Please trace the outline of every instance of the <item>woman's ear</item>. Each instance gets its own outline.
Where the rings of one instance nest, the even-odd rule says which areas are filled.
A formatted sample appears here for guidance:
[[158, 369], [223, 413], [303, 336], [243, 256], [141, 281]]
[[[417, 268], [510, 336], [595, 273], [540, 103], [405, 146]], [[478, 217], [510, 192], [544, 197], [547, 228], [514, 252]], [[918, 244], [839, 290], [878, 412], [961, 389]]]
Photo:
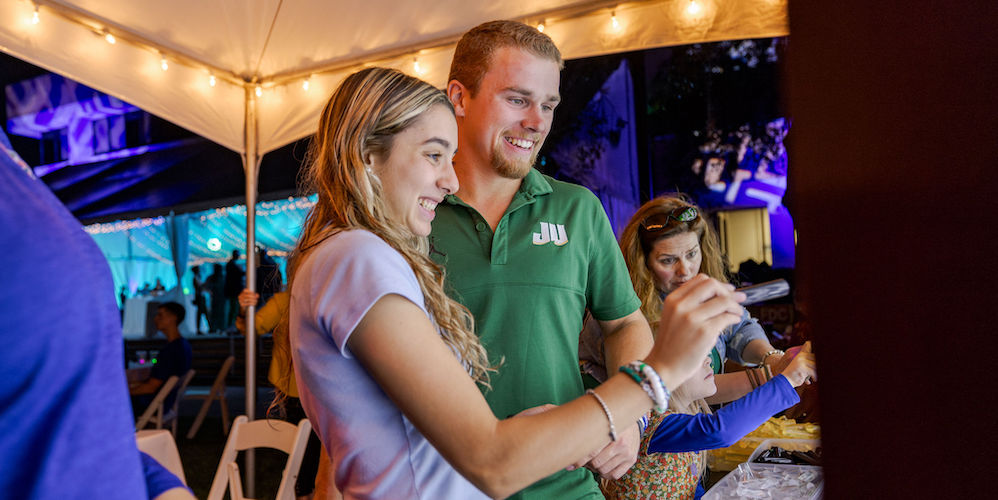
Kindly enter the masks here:
[[367, 171], [373, 172], [374, 164], [375, 166], [376, 160], [375, 155], [370, 151], [363, 151], [361, 154], [361, 158]]

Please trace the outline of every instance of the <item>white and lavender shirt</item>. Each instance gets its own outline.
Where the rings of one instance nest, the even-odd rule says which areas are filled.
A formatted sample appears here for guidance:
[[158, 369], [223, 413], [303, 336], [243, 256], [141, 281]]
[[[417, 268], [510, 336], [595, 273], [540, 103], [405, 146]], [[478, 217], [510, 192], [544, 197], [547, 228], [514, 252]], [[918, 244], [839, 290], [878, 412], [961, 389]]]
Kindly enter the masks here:
[[454, 469], [435, 449], [394, 404], [348, 349], [347, 340], [368, 311], [383, 295], [396, 294], [409, 300], [426, 312], [423, 295], [413, 271], [402, 255], [374, 234], [363, 230], [352, 230], [335, 234], [318, 245], [308, 256], [297, 273], [291, 294], [290, 315], [290, 339], [301, 403], [332, 459], [336, 484], [347, 499], [433, 499], [452, 498], [471, 499], [488, 498]]

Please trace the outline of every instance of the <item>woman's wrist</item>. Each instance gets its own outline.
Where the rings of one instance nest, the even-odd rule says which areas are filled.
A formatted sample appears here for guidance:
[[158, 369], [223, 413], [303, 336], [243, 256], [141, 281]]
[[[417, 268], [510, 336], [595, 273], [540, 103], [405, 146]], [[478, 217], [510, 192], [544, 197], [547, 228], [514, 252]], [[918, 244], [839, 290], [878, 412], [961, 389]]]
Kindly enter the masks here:
[[771, 357], [773, 362], [768, 364], [774, 364], [778, 363], [781, 358], [785, 355], [785, 351], [778, 349], [774, 349], [765, 353], [760, 361], [759, 366], [766, 365], [769, 361]]
[[667, 364], [657, 363], [649, 359], [644, 359], [642, 362], [652, 367], [657, 372], [662, 383], [668, 391], [672, 391], [684, 382], [689, 376], [689, 374], [685, 374], [681, 375], [677, 374], [673, 367], [671, 367]]
[[637, 360], [620, 367], [619, 371], [626, 374], [646, 393], [653, 403], [654, 409], [658, 414], [666, 411], [671, 393], [670, 389], [665, 384], [657, 370], [651, 365], [639, 360]]

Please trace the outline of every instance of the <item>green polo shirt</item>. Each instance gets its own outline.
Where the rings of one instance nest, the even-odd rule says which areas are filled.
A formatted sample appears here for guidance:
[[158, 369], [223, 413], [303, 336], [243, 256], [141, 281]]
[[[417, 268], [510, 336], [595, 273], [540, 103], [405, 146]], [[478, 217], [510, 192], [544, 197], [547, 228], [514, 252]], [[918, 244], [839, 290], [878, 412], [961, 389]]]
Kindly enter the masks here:
[[[445, 266], [449, 293], [473, 312], [478, 333], [493, 365], [502, 361], [499, 371], [491, 376], [492, 389], [484, 394], [497, 418], [506, 418], [522, 410], [547, 403], [563, 404], [585, 393], [578, 367], [579, 336], [587, 308], [599, 320], [616, 320], [638, 309], [640, 303], [632, 288], [624, 262], [607, 217], [598, 199], [584, 187], [558, 181], [531, 169], [494, 231], [479, 213], [455, 196], [449, 196], [437, 208], [431, 238], [433, 259]], [[539, 481], [514, 498], [603, 498], [590, 472], [584, 469], [560, 473]]]

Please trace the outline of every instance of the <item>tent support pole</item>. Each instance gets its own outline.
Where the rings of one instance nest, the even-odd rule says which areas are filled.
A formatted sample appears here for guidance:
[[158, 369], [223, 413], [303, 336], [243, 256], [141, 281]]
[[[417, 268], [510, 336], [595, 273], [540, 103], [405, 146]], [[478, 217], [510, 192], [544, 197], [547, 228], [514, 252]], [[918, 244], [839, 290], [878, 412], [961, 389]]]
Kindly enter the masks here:
[[[257, 102], [251, 86], [245, 85], [245, 108], [243, 164], [245, 176], [246, 216], [246, 288], [256, 291], [255, 217], [260, 159], [258, 152]], [[245, 377], [245, 413], [249, 421], [255, 420], [256, 397], [256, 349], [257, 341], [255, 319], [256, 305], [248, 307], [246, 320]], [[245, 493], [248, 498], [255, 498], [255, 452], [247, 449], [245, 457], [245, 470], [244, 479]]]

